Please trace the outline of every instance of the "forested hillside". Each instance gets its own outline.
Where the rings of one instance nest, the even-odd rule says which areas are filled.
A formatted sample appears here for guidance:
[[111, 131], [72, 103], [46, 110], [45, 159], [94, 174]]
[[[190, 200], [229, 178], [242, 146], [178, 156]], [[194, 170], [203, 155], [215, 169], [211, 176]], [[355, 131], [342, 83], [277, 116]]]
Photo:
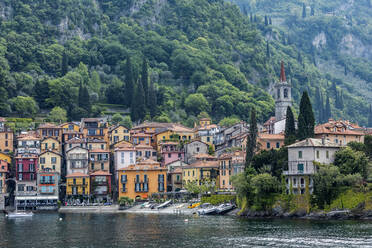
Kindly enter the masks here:
[[[305, 48], [298, 45], [298, 41], [275, 23], [259, 14], [251, 17], [235, 5], [221, 0], [85, 0], [25, 1], [0, 0], [0, 68], [0, 116], [33, 116], [59, 106], [66, 110], [69, 118], [76, 120], [83, 116], [96, 116], [118, 107], [123, 113], [130, 112], [134, 121], [149, 119], [161, 121], [179, 121], [191, 126], [201, 112], [206, 112], [216, 121], [233, 116], [247, 121], [250, 108], [255, 107], [260, 121], [265, 121], [274, 111], [274, 101], [268, 93], [271, 83], [278, 79], [280, 61], [285, 60], [288, 76], [292, 82], [294, 100], [298, 103], [302, 90], [308, 90], [314, 102], [320, 121], [332, 116], [349, 118], [365, 125], [367, 121], [368, 107], [359, 90], [353, 85], [354, 81], [347, 81], [323, 72], [315, 61], [325, 58], [319, 56], [311, 57]], [[324, 102], [314, 101], [321, 99], [319, 95], [323, 96]], [[325, 111], [329, 97], [329, 111]], [[305, 35], [296, 38], [306, 39]], [[315, 54], [322, 54], [321, 49]], [[360, 65], [354, 65], [361, 70]]]
[[[332, 1], [318, 0], [307, 1], [303, 0], [276, 1], [264, 0], [234, 0], [233, 2], [239, 5], [240, 9], [246, 16], [260, 18], [262, 24], [260, 29], [268, 40], [280, 41], [285, 44], [296, 47], [299, 51], [298, 62], [315, 66], [321, 74], [322, 79], [329, 84], [321, 86], [320, 92], [323, 96], [323, 104], [326, 105], [327, 97], [329, 97], [332, 116], [338, 118], [342, 116], [360, 120], [362, 124], [366, 124], [357, 113], [353, 114], [353, 109], [357, 109], [367, 114], [367, 106], [372, 103], [372, 15], [372, 0], [336, 0]], [[356, 97], [357, 101], [345, 104], [345, 93]], [[316, 97], [315, 102], [318, 107], [321, 103], [316, 100], [321, 98]], [[265, 18], [273, 25], [265, 24]], [[352, 104], [352, 108], [347, 107]]]

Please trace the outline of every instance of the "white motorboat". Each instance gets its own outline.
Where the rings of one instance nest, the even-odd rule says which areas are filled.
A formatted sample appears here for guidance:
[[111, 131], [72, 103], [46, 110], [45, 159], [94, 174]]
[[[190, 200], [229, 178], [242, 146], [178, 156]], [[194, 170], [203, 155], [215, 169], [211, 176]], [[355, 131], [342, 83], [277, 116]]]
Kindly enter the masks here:
[[228, 203], [224, 204], [222, 204], [217, 207], [217, 214], [223, 215], [224, 214], [234, 209], [236, 207], [232, 204]]
[[199, 215], [213, 215], [217, 214], [217, 208], [212, 205], [209, 203], [205, 203], [201, 205], [200, 208], [197, 212]]
[[19, 218], [32, 217], [34, 214], [32, 212], [16, 211], [15, 212], [7, 213], [6, 216], [8, 218]]
[[165, 202], [156, 207], [156, 209], [159, 209], [164, 208], [171, 204], [171, 202], [173, 201], [169, 200]]

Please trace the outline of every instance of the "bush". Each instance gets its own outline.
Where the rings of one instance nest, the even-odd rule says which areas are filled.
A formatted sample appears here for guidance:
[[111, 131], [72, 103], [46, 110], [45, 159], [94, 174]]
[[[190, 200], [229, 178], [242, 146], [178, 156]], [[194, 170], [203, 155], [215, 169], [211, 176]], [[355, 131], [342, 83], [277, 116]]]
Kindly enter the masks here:
[[209, 196], [205, 196], [201, 197], [201, 202], [204, 203], [209, 203], [213, 205], [218, 205], [224, 203], [231, 202], [235, 202], [236, 200], [236, 196], [234, 195], [213, 195]]

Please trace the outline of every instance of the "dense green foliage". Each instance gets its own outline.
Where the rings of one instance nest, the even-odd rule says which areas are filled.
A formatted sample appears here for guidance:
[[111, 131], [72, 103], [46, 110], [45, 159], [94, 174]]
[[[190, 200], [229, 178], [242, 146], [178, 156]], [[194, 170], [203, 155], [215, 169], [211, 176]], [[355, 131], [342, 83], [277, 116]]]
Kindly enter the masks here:
[[256, 151], [257, 151], [257, 143], [258, 129], [257, 125], [256, 112], [254, 108], [251, 110], [250, 117], [249, 126], [249, 130], [247, 138], [246, 147], [246, 155], [245, 168], [247, 168], [252, 165], [251, 164], [251, 163]]
[[300, 105], [300, 111], [298, 119], [298, 123], [297, 138], [298, 140], [302, 140], [308, 138], [312, 138], [314, 135], [315, 120], [313, 111], [311, 103], [308, 95], [306, 91], [302, 94]]
[[[317, 121], [323, 122], [330, 118], [347, 118], [358, 122], [362, 125], [367, 125], [369, 103], [372, 102], [372, 74], [370, 69], [372, 65], [372, 52], [370, 44], [372, 43], [372, 4], [370, 0], [351, 1], [337, 0], [332, 1], [320, 0], [305, 1], [299, 0], [279, 0], [275, 1], [269, 0], [230, 0], [238, 4], [242, 12], [252, 20], [268, 41], [270, 52], [270, 59], [278, 61], [277, 53], [284, 51], [283, 60], [288, 62], [290, 71], [289, 77], [295, 90], [294, 94], [307, 89], [314, 104]], [[329, 97], [329, 104], [325, 103]]]

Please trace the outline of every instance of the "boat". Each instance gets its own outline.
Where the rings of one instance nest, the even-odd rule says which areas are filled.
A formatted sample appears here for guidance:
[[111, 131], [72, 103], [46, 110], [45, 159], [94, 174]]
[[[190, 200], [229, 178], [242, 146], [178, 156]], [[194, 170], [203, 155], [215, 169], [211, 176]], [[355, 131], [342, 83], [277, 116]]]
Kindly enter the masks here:
[[209, 203], [205, 203], [201, 205], [200, 208], [197, 212], [199, 215], [213, 215], [217, 214], [217, 208], [212, 205]]
[[170, 200], [167, 201], [157, 206], [156, 209], [159, 209], [164, 208], [171, 204], [172, 201]]
[[227, 213], [234, 209], [236, 207], [232, 204], [228, 203], [224, 204], [222, 204], [217, 207], [217, 214], [222, 215]]
[[7, 213], [6, 216], [8, 218], [19, 218], [32, 217], [33, 215], [33, 213], [32, 212], [18, 211], [14, 211], [16, 212]]

